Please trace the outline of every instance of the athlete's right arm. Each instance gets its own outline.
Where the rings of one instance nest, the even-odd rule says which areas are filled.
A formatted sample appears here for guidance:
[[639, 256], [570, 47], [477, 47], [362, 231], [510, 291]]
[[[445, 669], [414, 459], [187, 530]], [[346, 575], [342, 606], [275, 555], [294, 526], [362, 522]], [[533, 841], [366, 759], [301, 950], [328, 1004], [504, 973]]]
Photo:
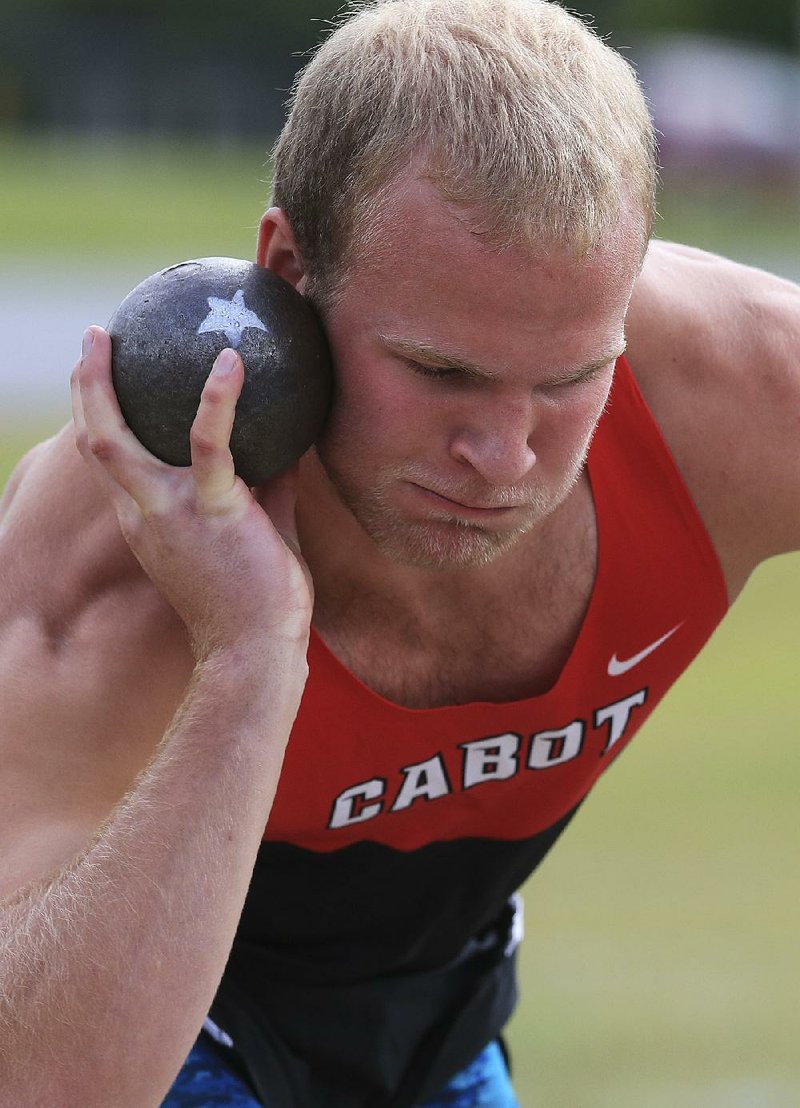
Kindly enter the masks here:
[[[193, 432], [193, 467], [176, 471], [150, 457], [124, 427], [110, 387], [108, 337], [100, 330], [75, 374], [75, 416], [85, 465], [61, 438], [41, 451], [5, 502], [0, 527], [0, 957], [0, 1107], [5, 1108], [144, 1108], [160, 1104], [202, 1023], [224, 969], [279, 776], [283, 753], [304, 685], [311, 600], [307, 577], [293, 547], [290, 481], [279, 480], [258, 502], [234, 475], [226, 443], [241, 382], [241, 362], [209, 378]], [[105, 486], [118, 520], [99, 506], [88, 473]], [[74, 515], [88, 520], [80, 535], [69, 522]]]

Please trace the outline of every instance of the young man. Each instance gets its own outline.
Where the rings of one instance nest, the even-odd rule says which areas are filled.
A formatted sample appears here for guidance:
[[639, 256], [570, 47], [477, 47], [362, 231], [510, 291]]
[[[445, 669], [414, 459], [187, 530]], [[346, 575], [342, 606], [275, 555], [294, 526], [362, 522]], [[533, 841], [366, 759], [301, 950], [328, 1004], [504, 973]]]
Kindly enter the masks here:
[[264, 1104], [276, 1108], [515, 1103], [497, 1041], [515, 1001], [513, 958], [520, 931], [514, 891], [552, 845], [590, 788], [701, 648], [758, 561], [799, 546], [800, 291], [783, 281], [686, 248], [652, 243], [653, 141], [645, 106], [629, 68], [571, 15], [542, 0], [392, 0], [366, 7], [331, 37], [306, 71], [276, 153], [275, 206], [262, 218], [257, 257], [320, 306], [337, 366], [337, 396], [326, 432], [296, 471], [251, 491], [234, 477], [227, 441], [244, 370], [231, 350], [214, 363], [193, 429], [192, 469], [173, 469], [150, 457], [125, 428], [112, 394], [108, 335], [91, 327], [74, 378], [75, 425], [28, 456], [7, 489], [2, 512], [2, 901], [0, 958], [3, 1104], [118, 1105]]

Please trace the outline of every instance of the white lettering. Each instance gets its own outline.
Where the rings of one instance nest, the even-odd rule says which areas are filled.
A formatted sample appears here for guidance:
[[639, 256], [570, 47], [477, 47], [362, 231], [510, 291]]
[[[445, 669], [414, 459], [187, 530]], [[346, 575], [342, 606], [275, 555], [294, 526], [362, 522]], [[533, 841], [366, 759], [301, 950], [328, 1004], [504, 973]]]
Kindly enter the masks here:
[[[426, 760], [403, 767], [399, 771], [402, 776], [395, 794], [394, 783], [388, 797], [389, 781], [377, 777], [345, 789], [333, 802], [329, 828], [334, 829], [360, 824], [385, 813], [408, 810], [419, 801], [432, 801], [451, 794], [453, 790], [444, 753], [437, 753]], [[506, 733], [461, 743], [460, 748], [463, 752], [462, 781], [455, 786], [465, 790], [492, 781], [505, 781], [513, 777], [523, 768], [522, 735], [514, 732]], [[590, 729], [589, 721], [578, 719], [562, 727], [530, 733], [525, 768], [535, 771], [544, 770], [568, 763], [585, 754], [586, 736]], [[639, 724], [634, 724], [635, 709], [646, 704], [649, 690], [645, 688], [594, 711], [591, 750], [592, 759], [597, 757], [597, 747], [605, 742], [600, 757], [608, 753]], [[389, 808], [392, 793], [395, 800]]]
[[386, 782], [378, 777], [368, 781], [348, 788], [337, 797], [334, 803], [329, 827], [333, 829], [348, 826], [368, 820], [378, 815], [383, 807], [382, 803], [365, 803], [369, 801], [377, 801], [384, 796]]
[[533, 735], [527, 764], [530, 769], [545, 769], [572, 760], [580, 754], [584, 735], [584, 725], [582, 721], [576, 721], [562, 729], [539, 732]]
[[391, 811], [398, 811], [409, 807], [418, 799], [432, 800], [446, 795], [451, 791], [444, 763], [441, 755], [436, 755], [429, 760], [404, 768], [405, 779], [392, 806]]
[[607, 753], [624, 735], [634, 708], [645, 703], [647, 696], [647, 690], [643, 689], [628, 697], [601, 709], [596, 710], [594, 716], [595, 727], [599, 729], [603, 724], [610, 721], [609, 736], [603, 754]]
[[502, 735], [460, 744], [464, 751], [463, 788], [467, 789], [487, 781], [508, 779], [517, 772], [517, 754], [521, 740], [519, 735], [511, 732]]

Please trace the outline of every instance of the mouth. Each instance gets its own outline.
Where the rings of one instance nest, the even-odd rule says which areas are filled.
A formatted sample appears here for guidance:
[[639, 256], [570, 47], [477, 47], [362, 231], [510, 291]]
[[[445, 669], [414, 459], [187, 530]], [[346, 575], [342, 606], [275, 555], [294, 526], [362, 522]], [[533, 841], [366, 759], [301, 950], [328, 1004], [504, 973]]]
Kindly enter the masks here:
[[464, 501], [452, 498], [421, 485], [412, 482], [412, 487], [426, 499], [432, 506], [436, 506], [452, 515], [473, 519], [498, 520], [516, 513], [525, 508], [526, 504], [516, 503], [499, 505], [486, 502]]

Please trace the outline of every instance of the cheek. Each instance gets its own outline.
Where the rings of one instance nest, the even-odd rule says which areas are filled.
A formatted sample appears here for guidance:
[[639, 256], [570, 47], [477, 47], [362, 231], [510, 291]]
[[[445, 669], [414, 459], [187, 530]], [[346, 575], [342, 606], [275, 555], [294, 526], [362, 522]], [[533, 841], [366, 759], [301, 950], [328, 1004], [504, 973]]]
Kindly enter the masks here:
[[559, 454], [570, 455], [584, 450], [592, 436], [606, 404], [609, 388], [586, 390], [583, 395], [566, 398], [548, 407], [540, 420], [541, 448], [549, 442]]
[[346, 375], [337, 376], [337, 392], [331, 420], [331, 425], [348, 429], [359, 437], [376, 438], [404, 434], [410, 438], [430, 414], [430, 405], [422, 402], [419, 389], [413, 388], [413, 383], [388, 373], [378, 365], [355, 366], [351, 364]]
[[359, 457], [363, 465], [367, 457], [380, 454], [383, 459], [398, 453], [398, 437], [403, 445], [418, 422], [414, 405], [405, 391], [381, 377], [379, 369], [369, 366], [357, 369], [351, 363], [346, 374], [338, 377], [335, 401], [325, 430], [318, 444], [320, 455], [336, 459], [340, 465], [349, 464], [347, 459]]

